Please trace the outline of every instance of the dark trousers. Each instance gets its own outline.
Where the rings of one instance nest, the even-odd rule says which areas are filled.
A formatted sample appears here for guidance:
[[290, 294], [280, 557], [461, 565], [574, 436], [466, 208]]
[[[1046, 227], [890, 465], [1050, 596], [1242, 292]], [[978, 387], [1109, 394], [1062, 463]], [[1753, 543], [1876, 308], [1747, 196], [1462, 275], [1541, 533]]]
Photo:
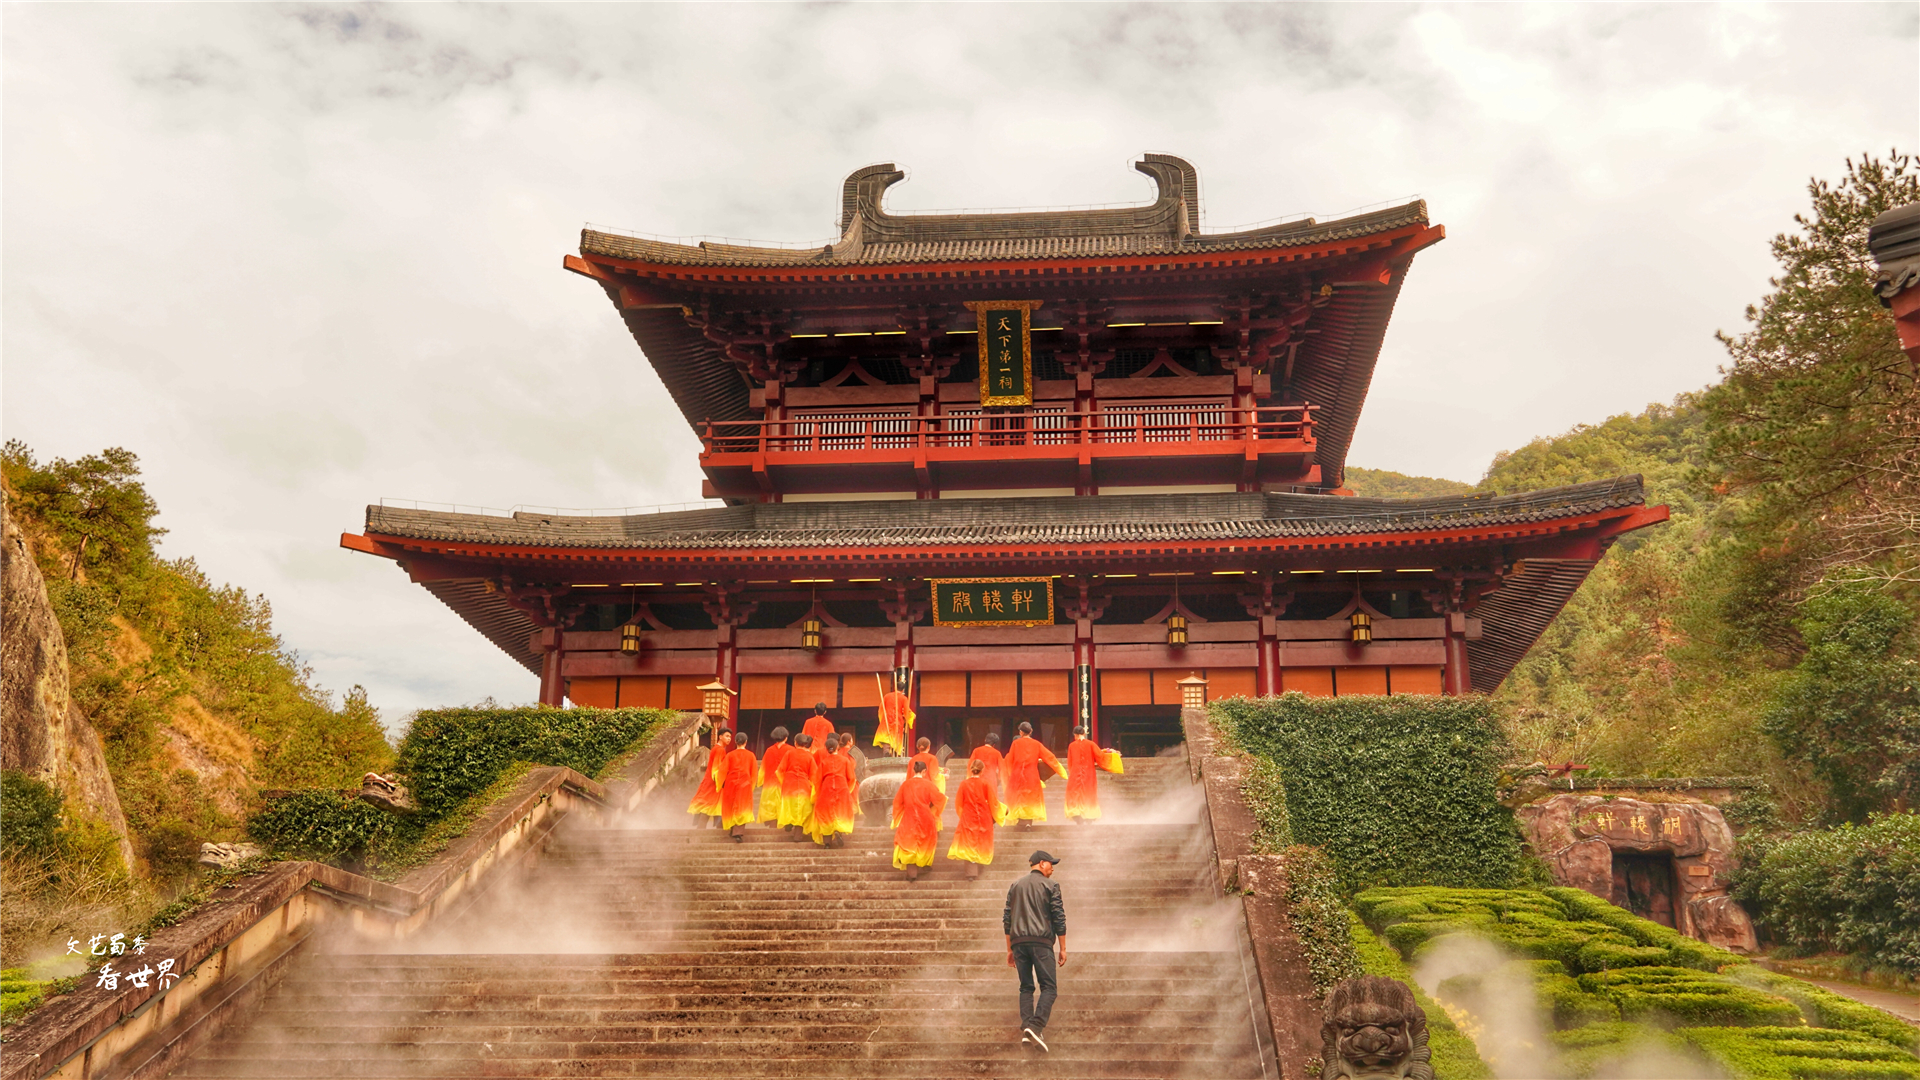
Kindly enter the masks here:
[[[1051, 943], [1014, 943], [1012, 950], [1020, 980], [1020, 1007], [1023, 1026], [1040, 1033], [1046, 1028], [1057, 993], [1056, 966], [1054, 948]], [[1034, 996], [1037, 981], [1040, 996], [1036, 1004]]]

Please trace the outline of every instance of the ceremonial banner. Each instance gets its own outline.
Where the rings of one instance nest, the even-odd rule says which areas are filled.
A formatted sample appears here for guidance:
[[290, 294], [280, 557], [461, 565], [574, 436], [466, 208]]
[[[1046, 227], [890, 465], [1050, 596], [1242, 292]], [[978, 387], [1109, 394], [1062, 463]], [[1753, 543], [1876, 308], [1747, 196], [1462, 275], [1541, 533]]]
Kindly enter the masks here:
[[965, 306], [976, 314], [980, 399], [982, 406], [1027, 406], [1032, 404], [1033, 385], [1030, 331], [1031, 313], [1043, 303], [1037, 300], [997, 300], [993, 301], [966, 301]]
[[998, 578], [930, 579], [935, 625], [951, 627], [1032, 626], [1053, 624], [1053, 579], [1043, 578]]

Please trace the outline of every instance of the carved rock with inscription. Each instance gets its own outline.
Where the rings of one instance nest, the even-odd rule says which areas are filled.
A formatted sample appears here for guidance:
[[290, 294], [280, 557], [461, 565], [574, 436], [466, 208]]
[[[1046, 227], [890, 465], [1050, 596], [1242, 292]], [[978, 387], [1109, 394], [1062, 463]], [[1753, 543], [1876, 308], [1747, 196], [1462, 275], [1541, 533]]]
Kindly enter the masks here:
[[1758, 945], [1748, 915], [1725, 893], [1736, 862], [1733, 834], [1719, 808], [1705, 802], [1652, 800], [1564, 793], [1516, 809], [1516, 818], [1529, 845], [1550, 867], [1556, 883], [1585, 890], [1604, 899], [1616, 899], [1615, 854], [1671, 856], [1677, 930], [1726, 948], [1752, 952]]

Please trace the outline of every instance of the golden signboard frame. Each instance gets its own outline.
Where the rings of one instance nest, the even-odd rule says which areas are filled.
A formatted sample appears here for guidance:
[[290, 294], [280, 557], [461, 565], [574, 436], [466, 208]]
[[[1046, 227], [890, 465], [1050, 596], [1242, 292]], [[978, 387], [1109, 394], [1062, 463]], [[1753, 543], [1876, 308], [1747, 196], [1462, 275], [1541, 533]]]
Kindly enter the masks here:
[[[931, 613], [936, 627], [981, 628], [1052, 625], [1054, 621], [1054, 578], [1050, 576], [961, 578], [955, 579], [929, 579]], [[941, 619], [938, 590], [941, 585], [1015, 584], [1030, 584], [1044, 583], [1046, 595], [1045, 618], [1024, 619], [952, 621]]]
[[[964, 302], [964, 306], [975, 314], [979, 374], [980, 402], [983, 407], [1010, 406], [1031, 406], [1033, 402], [1033, 386], [1031, 331], [1032, 313], [1044, 304], [1039, 300], [973, 300]], [[980, 325], [987, 310], [1017, 310], [1021, 312], [1020, 336], [1023, 384], [1021, 393], [1013, 395], [995, 395], [988, 386], [990, 328]]]

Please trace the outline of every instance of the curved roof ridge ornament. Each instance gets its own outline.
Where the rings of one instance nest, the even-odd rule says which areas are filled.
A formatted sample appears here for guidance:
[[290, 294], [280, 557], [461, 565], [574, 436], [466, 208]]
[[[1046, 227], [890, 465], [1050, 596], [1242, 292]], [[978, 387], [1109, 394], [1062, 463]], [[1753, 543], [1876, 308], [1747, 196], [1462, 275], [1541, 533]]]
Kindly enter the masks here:
[[848, 257], [870, 243], [930, 243], [946, 241], [1041, 236], [1068, 238], [1153, 234], [1178, 242], [1196, 233], [1198, 222], [1198, 182], [1196, 169], [1181, 157], [1147, 152], [1133, 167], [1154, 180], [1158, 190], [1154, 202], [1135, 206], [1101, 209], [892, 215], [883, 208], [885, 190], [908, 175], [891, 162], [868, 165], [854, 171], [843, 181], [840, 218], [841, 240], [834, 247], [836, 255]]

